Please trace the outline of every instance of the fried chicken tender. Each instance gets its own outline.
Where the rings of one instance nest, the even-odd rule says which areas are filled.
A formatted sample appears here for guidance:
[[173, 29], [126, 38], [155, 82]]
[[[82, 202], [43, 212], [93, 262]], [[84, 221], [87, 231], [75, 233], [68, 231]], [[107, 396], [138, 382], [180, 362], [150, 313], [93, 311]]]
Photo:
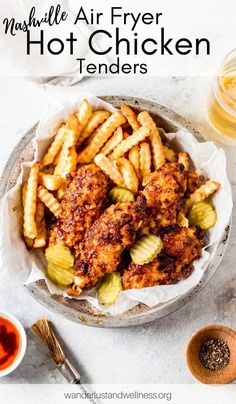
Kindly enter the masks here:
[[104, 207], [107, 197], [108, 192], [109, 178], [95, 164], [91, 164], [80, 167], [74, 176], [64, 194], [61, 204], [62, 212], [58, 217], [55, 226], [50, 233], [49, 245], [59, 244], [77, 249], [79, 243], [82, 239], [86, 231], [100, 215]]
[[122, 277], [122, 286], [124, 290], [129, 289], [134, 289], [132, 288], [140, 289], [146, 287], [156, 286], [168, 283], [168, 274], [160, 271], [159, 266], [160, 268], [160, 262], [158, 258], [155, 258], [152, 262], [142, 265], [131, 263], [128, 268], [124, 273]]
[[125, 202], [112, 205], [106, 209], [102, 215], [95, 222], [86, 233], [83, 241], [80, 246], [79, 258], [75, 264], [76, 272], [77, 286], [81, 288], [94, 286], [105, 274], [115, 271], [121, 260], [121, 256], [126, 247], [130, 247], [134, 242], [136, 238], [136, 233], [142, 224], [146, 212], [135, 202]]
[[124, 273], [122, 277], [122, 284], [124, 289], [149, 287], [153, 286], [171, 284], [188, 277], [191, 273], [193, 269], [192, 262], [200, 257], [203, 244], [203, 240], [202, 233], [196, 228], [182, 228], [176, 225], [165, 229], [163, 229], [161, 236], [163, 244], [163, 248], [160, 254], [152, 262], [142, 265], [138, 265], [131, 263], [128, 268]]
[[144, 197], [147, 205], [150, 211], [149, 220], [146, 226], [152, 229], [152, 231], [156, 233], [160, 229], [175, 224], [177, 220], [177, 217], [183, 205], [184, 194], [187, 186], [187, 175], [183, 165], [178, 163], [166, 163], [150, 176], [147, 184], [143, 191], [139, 194]]

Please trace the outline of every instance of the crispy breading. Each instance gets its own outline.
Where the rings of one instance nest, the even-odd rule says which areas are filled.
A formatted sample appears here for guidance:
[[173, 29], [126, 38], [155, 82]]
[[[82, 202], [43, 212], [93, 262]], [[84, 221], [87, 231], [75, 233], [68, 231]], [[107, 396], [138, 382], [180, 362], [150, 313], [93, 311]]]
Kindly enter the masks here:
[[193, 269], [192, 262], [200, 257], [203, 242], [201, 233], [194, 228], [181, 228], [176, 225], [165, 229], [161, 235], [163, 246], [161, 253], [150, 263], [142, 265], [138, 265], [131, 263], [122, 276], [122, 284], [124, 289], [139, 288], [176, 283], [176, 282], [189, 276]]
[[86, 230], [88, 229], [99, 216], [104, 208], [104, 204], [107, 198], [109, 178], [95, 164], [91, 164], [80, 167], [66, 189], [61, 202], [61, 207], [62, 211], [57, 220], [55, 226], [52, 230], [50, 236], [49, 245], [60, 244], [70, 247], [78, 248], [78, 244], [82, 239]]
[[187, 173], [187, 193], [186, 197], [190, 194], [195, 192], [195, 191], [199, 186], [199, 177], [198, 173], [194, 171], [188, 170]]
[[81, 279], [80, 288], [93, 286], [107, 273], [115, 271], [121, 260], [121, 255], [125, 248], [131, 246], [134, 242], [136, 238], [136, 234], [142, 223], [146, 212], [135, 202], [125, 202], [112, 205], [106, 209], [102, 215], [95, 222], [86, 233], [83, 241], [80, 246], [79, 256], [75, 266], [77, 279]]
[[132, 263], [129, 265], [128, 269], [124, 271], [122, 278], [122, 286], [124, 290], [136, 288], [137, 289], [142, 289], [140, 288], [155, 286], [167, 283], [168, 278], [168, 274], [159, 270], [160, 264], [159, 260], [156, 258], [151, 262], [143, 265], [139, 265]]
[[171, 226], [162, 230], [161, 236], [164, 248], [161, 252], [159, 257], [161, 264], [161, 270], [169, 269], [167, 264], [166, 266], [166, 259], [170, 258], [174, 259], [174, 274], [172, 275], [172, 279], [178, 280], [182, 279], [182, 275], [192, 262], [200, 257], [202, 247], [204, 242], [203, 237], [203, 233], [199, 228], [193, 227], [180, 227], [177, 225]]
[[152, 220], [155, 224], [155, 230], [171, 225], [176, 223], [178, 214], [182, 207], [184, 194], [186, 190], [187, 182], [187, 175], [182, 164], [174, 163], [166, 163], [149, 177], [148, 182], [146, 186], [140, 195], [144, 197], [151, 214]]

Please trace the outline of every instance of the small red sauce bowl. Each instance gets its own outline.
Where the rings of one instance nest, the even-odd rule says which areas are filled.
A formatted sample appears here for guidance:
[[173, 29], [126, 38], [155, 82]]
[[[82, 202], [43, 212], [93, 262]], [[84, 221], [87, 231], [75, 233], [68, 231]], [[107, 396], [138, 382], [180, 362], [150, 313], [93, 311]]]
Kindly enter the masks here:
[[12, 372], [18, 367], [22, 360], [25, 354], [27, 344], [27, 340], [25, 331], [23, 327], [19, 321], [13, 316], [8, 313], [0, 311], [0, 377], [6, 376]]

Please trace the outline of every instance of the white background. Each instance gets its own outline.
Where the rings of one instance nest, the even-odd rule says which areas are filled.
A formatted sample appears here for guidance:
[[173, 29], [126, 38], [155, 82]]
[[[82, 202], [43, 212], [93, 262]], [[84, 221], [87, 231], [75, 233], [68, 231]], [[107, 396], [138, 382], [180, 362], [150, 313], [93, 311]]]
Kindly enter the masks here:
[[[236, 228], [233, 224], [233, 230], [227, 251], [217, 273], [200, 294], [186, 306], [177, 312], [163, 319], [139, 327], [123, 329], [96, 329], [72, 323], [49, 312], [28, 296], [23, 287], [13, 283], [0, 285], [0, 309], [9, 311], [20, 319], [27, 331], [28, 339], [28, 347], [26, 355], [20, 367], [12, 374], [0, 380], [0, 384], [25, 383], [66, 383], [56, 368], [51, 359], [31, 333], [30, 327], [35, 320], [44, 317], [51, 319], [56, 326], [68, 349], [68, 354], [81, 373], [83, 382], [108, 384], [119, 383], [196, 383], [186, 368], [184, 356], [186, 345], [192, 334], [201, 327], [213, 323], [220, 323], [236, 328], [236, 285], [235, 258]], [[211, 57], [154, 57], [148, 59], [150, 66], [149, 74], [156, 77], [124, 78], [95, 78], [85, 79], [78, 84], [78, 90], [90, 91], [97, 95], [114, 94], [133, 95], [156, 101], [171, 108], [193, 122], [196, 128], [201, 130], [206, 138], [216, 138], [206, 119], [206, 104], [211, 80], [207, 75], [215, 74], [223, 57], [235, 47], [235, 26], [236, 4], [235, 0], [197, 0], [147, 0], [143, 2], [119, 0], [109, 0], [97, 2], [90, 0], [81, 0], [79, 4], [85, 4], [87, 9], [92, 7], [107, 13], [109, 5], [116, 6], [124, 5], [128, 11], [137, 12], [142, 11], [163, 12], [163, 19], [159, 20], [166, 28], [167, 36], [184, 37], [206, 37], [211, 40], [212, 50]], [[31, 82], [15, 78], [1, 78], [0, 83], [1, 96], [0, 119], [0, 167], [3, 168], [9, 154], [26, 130], [39, 119], [47, 102], [44, 90]], [[0, 44], [1, 59], [0, 74], [4, 75], [19, 74], [36, 74], [38, 68], [42, 68], [45, 74], [52, 67], [59, 67], [62, 71], [75, 73], [77, 65], [71, 58], [37, 58], [25, 59], [24, 36], [9, 42], [1, 35]], [[26, 0], [20, 2], [0, 0], [0, 35], [2, 31], [1, 20], [6, 15], [12, 16], [16, 13], [24, 13], [24, 7], [29, 7], [33, 4], [38, 4], [42, 6], [43, 2]], [[233, 189], [233, 197], [236, 197], [236, 177], [235, 148], [224, 146], [228, 159], [229, 173]], [[143, 25], [137, 29], [140, 37], [155, 36], [159, 27]], [[78, 7], [77, 0], [64, 1], [75, 11]], [[129, 27], [122, 27], [122, 34], [129, 37]], [[83, 41], [79, 56], [86, 51], [86, 45]], [[194, 75], [197, 77], [157, 77], [161, 76], [189, 76]], [[101, 28], [108, 29], [108, 23], [106, 19]], [[53, 4], [53, 0], [45, 2], [47, 6]], [[232, 217], [236, 219], [235, 208]]]

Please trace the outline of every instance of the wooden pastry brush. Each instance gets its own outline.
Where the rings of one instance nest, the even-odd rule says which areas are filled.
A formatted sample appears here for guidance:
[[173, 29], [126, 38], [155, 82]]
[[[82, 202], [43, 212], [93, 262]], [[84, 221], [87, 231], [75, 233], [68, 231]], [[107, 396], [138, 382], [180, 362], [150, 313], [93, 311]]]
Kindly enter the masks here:
[[[66, 356], [53, 330], [51, 323], [45, 319], [36, 321], [31, 328], [34, 333], [39, 337], [41, 341], [48, 349], [57, 367], [65, 378], [71, 384], [80, 384], [80, 374], [69, 361]], [[97, 404], [97, 402], [90, 397], [90, 402], [93, 404]], [[85, 387], [81, 386], [81, 389], [86, 392], [88, 391]]]

